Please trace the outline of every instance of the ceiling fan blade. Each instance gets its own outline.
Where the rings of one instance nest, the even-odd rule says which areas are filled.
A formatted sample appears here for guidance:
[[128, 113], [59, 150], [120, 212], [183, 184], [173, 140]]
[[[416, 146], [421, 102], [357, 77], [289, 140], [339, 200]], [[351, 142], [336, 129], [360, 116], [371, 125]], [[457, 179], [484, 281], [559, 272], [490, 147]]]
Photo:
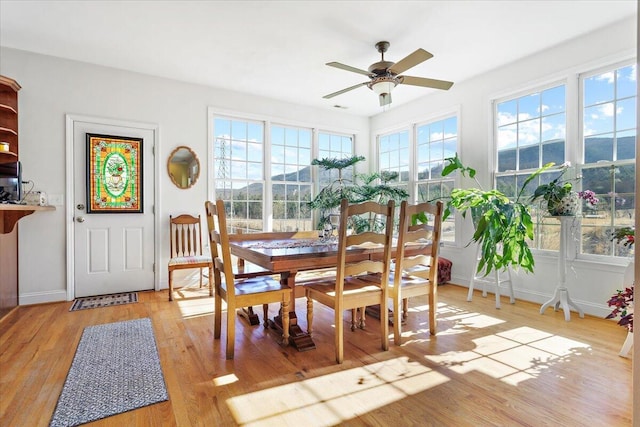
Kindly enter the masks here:
[[329, 99], [336, 96], [355, 89], [368, 84], [370, 82], [364, 82], [341, 90], [327, 95], [323, 96], [324, 99]]
[[371, 73], [367, 71], [350, 66], [341, 63], [335, 62], [328, 62], [330, 63], [326, 63], [326, 65], [345, 70], [361, 74], [368, 76], [371, 76]]
[[433, 57], [433, 55], [425, 50], [420, 48], [399, 61], [389, 68], [389, 71], [397, 75]]
[[433, 88], [444, 90], [448, 90], [454, 83], [453, 82], [420, 77], [404, 76], [399, 76], [400, 83], [403, 84], [418, 86]]

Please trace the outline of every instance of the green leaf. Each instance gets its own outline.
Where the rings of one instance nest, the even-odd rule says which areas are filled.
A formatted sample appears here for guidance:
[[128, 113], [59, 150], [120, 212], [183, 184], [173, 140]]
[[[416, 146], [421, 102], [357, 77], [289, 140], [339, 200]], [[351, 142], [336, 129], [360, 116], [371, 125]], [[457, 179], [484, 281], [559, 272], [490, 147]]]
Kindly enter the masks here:
[[428, 224], [428, 219], [427, 215], [423, 212], [420, 212], [411, 216], [411, 223], [412, 225], [423, 224]]

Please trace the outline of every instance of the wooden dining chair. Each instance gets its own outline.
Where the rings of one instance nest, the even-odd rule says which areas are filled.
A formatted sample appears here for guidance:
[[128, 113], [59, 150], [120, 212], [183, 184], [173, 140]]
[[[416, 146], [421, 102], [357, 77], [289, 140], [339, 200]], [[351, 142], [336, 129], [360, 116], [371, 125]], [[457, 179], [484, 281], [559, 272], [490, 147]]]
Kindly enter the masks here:
[[191, 269], [200, 269], [200, 288], [203, 284], [203, 269], [207, 267], [208, 271], [209, 290], [211, 297], [213, 294], [212, 278], [213, 272], [213, 263], [211, 257], [203, 254], [202, 240], [201, 221], [200, 215], [196, 217], [188, 214], [183, 214], [176, 217], [170, 216], [170, 258], [168, 264], [169, 301], [173, 301], [173, 291], [174, 287], [173, 274], [174, 270]]
[[[383, 350], [388, 350], [388, 283], [390, 270], [394, 208], [394, 202], [390, 201], [385, 205], [370, 201], [359, 204], [350, 204], [344, 198], [341, 204], [336, 275], [334, 280], [323, 280], [306, 284], [308, 334], [312, 335], [313, 323], [313, 303], [317, 301], [333, 309], [335, 317], [335, 340], [336, 362], [342, 364], [344, 357], [344, 322], [343, 315], [346, 310], [355, 310], [365, 306], [379, 304], [381, 308], [380, 324], [381, 346]], [[370, 231], [349, 233], [348, 229], [353, 217], [362, 215], [377, 217], [385, 222], [384, 232]], [[359, 276], [368, 276], [376, 273], [379, 281], [363, 280]], [[356, 254], [367, 254], [368, 249], [373, 249], [367, 257], [358, 256], [351, 260]], [[352, 331], [356, 320], [352, 315]], [[384, 249], [379, 257], [380, 247]], [[346, 248], [350, 248], [349, 255]]]
[[[431, 335], [435, 335], [437, 331], [436, 317], [437, 307], [438, 257], [441, 234], [443, 204], [440, 200], [434, 203], [426, 202], [412, 205], [403, 200], [400, 208], [399, 231], [396, 251], [390, 281], [390, 288], [389, 292], [392, 300], [394, 339], [395, 345], [401, 345], [401, 325], [408, 315], [408, 299], [420, 295], [428, 295], [429, 309], [429, 329]], [[421, 249], [417, 252], [411, 251], [412, 247]], [[423, 221], [428, 218], [428, 222]]]
[[[223, 200], [217, 200], [215, 204], [210, 201], [205, 202], [209, 238], [214, 267], [214, 338], [219, 339], [221, 335], [222, 319], [222, 300], [227, 303], [227, 318], [226, 359], [233, 359], [234, 355], [235, 333], [235, 316], [238, 308], [275, 303], [280, 304], [283, 325], [289, 325], [289, 307], [291, 296], [291, 289], [268, 275], [253, 276], [244, 278], [237, 277], [234, 273], [234, 263], [231, 256], [229, 235], [227, 231], [225, 208]], [[281, 344], [287, 346], [289, 339], [289, 329], [284, 327]], [[267, 315], [266, 311], [264, 326], [268, 328]]]
[[[279, 240], [300, 239], [308, 239], [317, 238], [317, 231], [289, 231], [246, 233], [239, 229], [237, 232], [229, 235], [230, 242], [240, 242], [249, 240], [256, 241], [270, 242]], [[236, 268], [234, 270], [234, 275], [236, 279], [279, 274], [263, 268], [242, 258], [237, 258]], [[260, 322], [258, 316], [254, 311], [252, 306], [244, 307], [238, 312], [250, 325], [258, 325]], [[265, 318], [267, 322], [268, 304], [263, 304], [263, 310]], [[289, 285], [290, 289], [296, 283]]]

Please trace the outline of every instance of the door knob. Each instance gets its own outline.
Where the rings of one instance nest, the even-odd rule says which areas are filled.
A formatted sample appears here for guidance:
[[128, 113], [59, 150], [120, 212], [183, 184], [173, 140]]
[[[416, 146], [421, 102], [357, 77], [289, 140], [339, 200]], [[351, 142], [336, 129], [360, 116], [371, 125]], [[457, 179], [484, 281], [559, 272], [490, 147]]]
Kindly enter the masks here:
[[77, 222], [82, 223], [86, 220], [85, 219], [84, 217], [77, 217], [76, 220]]

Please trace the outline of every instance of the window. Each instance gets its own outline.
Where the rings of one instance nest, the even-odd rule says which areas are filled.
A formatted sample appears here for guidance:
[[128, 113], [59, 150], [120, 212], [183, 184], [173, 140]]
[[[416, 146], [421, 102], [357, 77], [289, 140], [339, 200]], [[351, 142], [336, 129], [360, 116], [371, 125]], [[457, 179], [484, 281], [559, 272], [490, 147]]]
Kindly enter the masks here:
[[[566, 85], [560, 84], [510, 99], [500, 100], [495, 103], [496, 138], [497, 154], [496, 189], [513, 199], [517, 197], [525, 180], [537, 169], [550, 162], [560, 165], [565, 162], [566, 122]], [[535, 224], [534, 239], [530, 244], [532, 248], [558, 250], [558, 242], [559, 222], [546, 219], [545, 210], [535, 206], [532, 212], [532, 218]], [[539, 184], [549, 182], [557, 176], [558, 171], [541, 174], [537, 179], [530, 182], [521, 195], [521, 199], [531, 196]]]
[[[416, 174], [416, 194], [415, 198], [417, 202], [422, 202], [440, 199], [449, 195], [455, 184], [455, 175], [450, 175], [442, 178], [441, 174], [446, 158], [454, 157], [457, 150], [457, 117], [451, 117], [446, 119], [419, 125], [416, 129]], [[442, 241], [455, 241], [455, 217], [451, 216], [442, 224]]]
[[311, 163], [312, 157], [312, 133], [310, 129], [277, 126], [273, 125], [271, 129], [271, 177], [273, 220], [273, 231], [285, 231], [308, 230], [313, 229], [311, 211], [306, 204], [311, 200], [312, 192]]
[[[353, 146], [353, 136], [349, 135], [343, 135], [320, 132], [318, 136], [318, 145], [319, 147], [317, 159], [321, 159], [325, 158], [334, 159], [348, 158], [354, 155]], [[338, 171], [334, 170], [329, 171], [319, 168], [319, 179], [320, 187], [323, 187], [338, 179]], [[342, 178], [349, 181], [353, 179], [354, 169], [352, 166], [342, 171]]]
[[[340, 158], [353, 156], [354, 136], [330, 131], [316, 132], [310, 127], [297, 127], [257, 120], [218, 116], [210, 109], [211, 134], [212, 138], [209, 156], [210, 165], [209, 170], [213, 188], [208, 197], [224, 200], [227, 213], [230, 232], [243, 232], [312, 230], [317, 226], [307, 205], [322, 184], [313, 175], [311, 159], [325, 157]], [[349, 170], [345, 175], [350, 179], [353, 171]]]
[[230, 229], [234, 233], [237, 229], [245, 230], [263, 230], [264, 176], [263, 172], [264, 124], [260, 122], [254, 122], [221, 118], [214, 118], [214, 170], [215, 196], [225, 201]]
[[390, 173], [397, 173], [396, 178], [388, 182], [389, 185], [401, 187], [408, 191], [410, 174], [409, 173], [409, 155], [410, 151], [409, 146], [409, 131], [405, 130], [398, 132], [379, 136], [379, 171], [381, 174]]
[[[635, 149], [637, 128], [636, 119], [637, 86], [635, 65], [626, 65], [580, 75], [580, 90], [575, 90], [576, 98], [567, 103], [565, 85], [556, 85], [514, 98], [497, 101], [495, 110], [497, 166], [496, 171], [496, 188], [514, 199], [524, 180], [536, 169], [549, 162], [561, 164], [568, 160], [573, 166], [565, 178], [571, 180], [575, 190], [593, 190], [600, 201], [594, 208], [583, 201], [580, 222], [580, 243], [570, 242], [582, 256], [628, 256], [628, 249], [611, 241], [612, 231], [616, 228], [635, 225]], [[545, 210], [536, 206], [532, 215], [536, 224], [534, 249], [559, 250], [559, 221], [549, 217]], [[551, 181], [560, 172], [554, 171], [542, 174], [526, 188], [523, 197], [528, 197], [539, 184]], [[567, 117], [580, 117], [580, 125], [575, 127], [574, 137], [566, 138]]]
[[587, 254], [618, 256], [628, 256], [628, 248], [615, 244], [611, 240], [611, 234], [613, 229], [625, 226], [633, 227], [635, 220], [635, 152], [637, 128], [636, 118], [637, 74], [636, 65], [630, 65], [588, 75], [581, 76], [583, 106], [582, 117], [582, 146], [584, 161], [581, 166], [582, 188], [594, 191], [601, 202], [593, 209], [583, 205], [581, 252]]
[[[401, 187], [411, 194], [411, 200], [415, 203], [430, 201], [441, 200], [448, 197], [454, 186], [456, 178], [454, 174], [444, 177], [440, 176], [447, 157], [454, 157], [458, 148], [458, 120], [457, 115], [447, 117], [420, 124], [412, 124], [412, 133], [408, 130], [403, 130], [378, 136], [378, 170], [381, 174], [388, 173], [397, 173], [397, 177], [388, 184]], [[455, 242], [455, 217], [451, 216], [443, 223], [441, 241]]]

